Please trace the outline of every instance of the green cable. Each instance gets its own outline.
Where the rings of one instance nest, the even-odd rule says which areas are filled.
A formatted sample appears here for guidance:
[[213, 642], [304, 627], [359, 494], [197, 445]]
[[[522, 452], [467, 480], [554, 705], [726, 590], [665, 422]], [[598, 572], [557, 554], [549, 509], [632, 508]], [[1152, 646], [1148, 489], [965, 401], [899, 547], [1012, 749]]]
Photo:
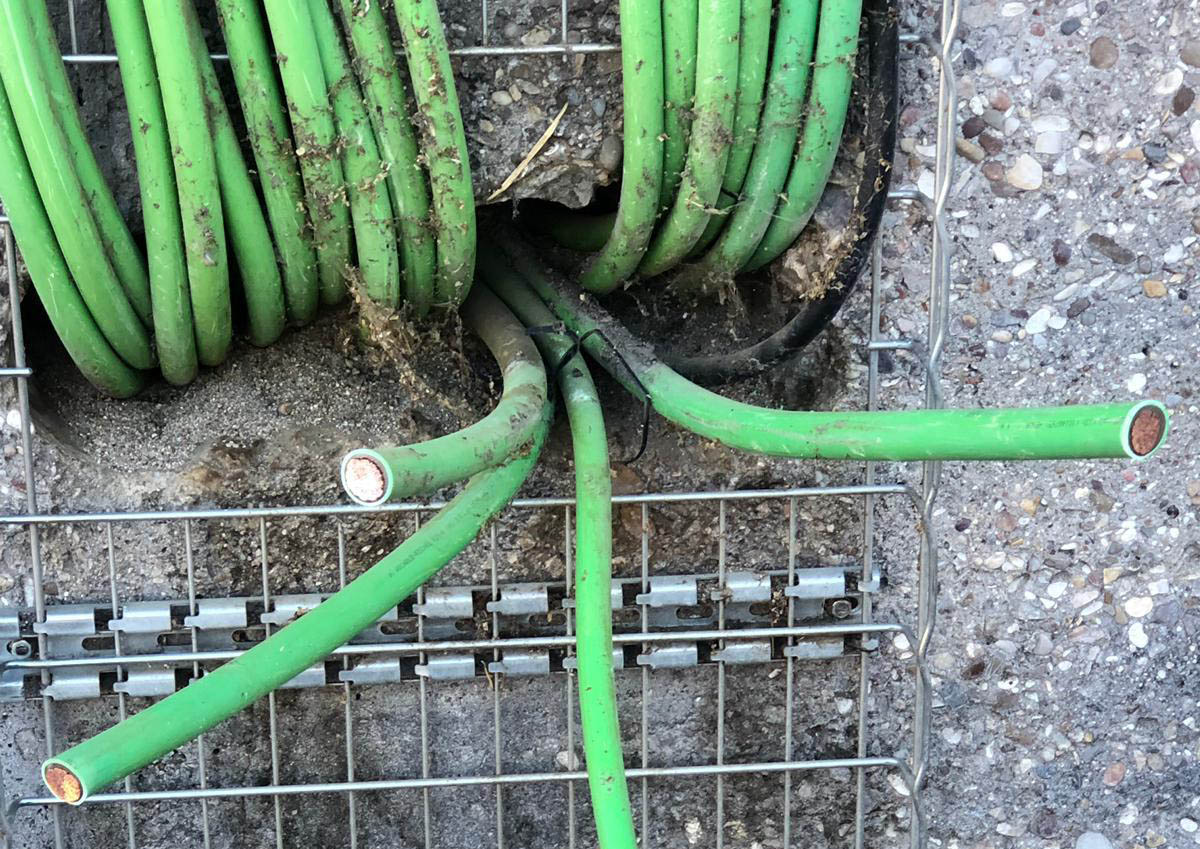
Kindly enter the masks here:
[[71, 278], [30, 169], [4, 87], [0, 85], [0, 197], [31, 279], [51, 323], [71, 358], [86, 378], [99, 389], [119, 398], [133, 396], [141, 387], [144, 379], [118, 357], [98, 327]]
[[438, 489], [498, 464], [527, 445], [536, 427], [547, 393], [546, 374], [536, 347], [521, 325], [492, 293], [484, 290], [472, 294], [460, 310], [465, 323], [481, 337], [500, 366], [503, 382], [502, 396], [493, 411], [474, 424], [457, 432], [413, 445], [357, 449], [344, 456], [341, 466], [341, 480], [348, 495], [359, 504], [371, 506]]
[[71, 149], [56, 110], [45, 107], [49, 96], [44, 64], [39, 56], [26, 1], [0, 2], [0, 74], [29, 164], [64, 258], [75, 284], [95, 321], [116, 353], [134, 369], [149, 369], [155, 365], [154, 347], [144, 325], [130, 302], [110, 262], [87, 199], [87, 193], [76, 172]]
[[737, 89], [738, 93], [734, 119], [733, 140], [723, 179], [722, 192], [703, 234], [693, 249], [693, 256], [701, 254], [718, 236], [728, 216], [727, 211], [739, 197], [755, 147], [767, 74], [772, 18], [772, 0], [742, 0]]
[[440, 304], [456, 307], [465, 300], [474, 280], [476, 228], [476, 217], [468, 151], [444, 29], [435, 0], [398, 0], [395, 9], [425, 138], [425, 156], [430, 180], [437, 244], [437, 270], [435, 293]]
[[599, 293], [611, 292], [635, 271], [651, 239], [658, 210], [663, 173], [664, 91], [662, 60], [663, 29], [660, 3], [649, 0], [620, 0], [619, 9], [622, 43], [622, 79], [624, 110], [622, 182], [618, 209], [613, 226], [604, 246], [589, 262], [581, 274], [581, 283], [588, 290]]
[[[664, 57], [664, 117], [663, 176], [659, 199], [660, 210], [669, 210], [674, 202], [685, 164], [688, 151], [692, 103], [697, 83], [698, 0], [662, 0], [662, 45]], [[733, 7], [735, 16], [737, 4], [735, 0], [724, 5]]]
[[299, 161], [313, 234], [322, 303], [339, 303], [347, 293], [344, 275], [350, 265], [351, 243], [350, 217], [345, 201], [344, 177], [337, 147], [337, 133], [315, 31], [308, 4], [294, 0], [264, 0], [268, 23], [278, 59], [278, 65], [292, 123], [296, 155]]
[[617, 213], [589, 213], [566, 209], [562, 204], [532, 199], [521, 201], [519, 208], [520, 221], [523, 228], [546, 235], [561, 247], [578, 252], [593, 253], [602, 249], [611, 235]]
[[189, 42], [201, 72], [215, 152], [219, 186], [227, 234], [240, 275], [249, 321], [249, 337], [252, 344], [263, 347], [277, 341], [286, 326], [286, 310], [283, 283], [268, 224], [221, 91], [194, 8], [189, 6], [187, 10]]
[[292, 142], [290, 124], [280, 84], [275, 74], [276, 61], [271, 49], [260, 5], [239, 0], [217, 0], [217, 7], [239, 101], [253, 151], [263, 198], [281, 265], [288, 317], [293, 323], [306, 324], [315, 317], [319, 302], [316, 255], [311, 243], [304, 203], [304, 189]]
[[368, 297], [377, 303], [393, 308], [400, 304], [399, 255], [391, 201], [385, 177], [387, 170], [381, 160], [360, 87], [353, 73], [338, 25], [326, 0], [308, 0], [342, 148], [342, 165], [346, 182], [355, 239], [358, 276]]
[[[635, 849], [637, 841], [630, 805], [622, 752], [613, 667], [612, 616], [611, 608], [612, 498], [611, 474], [603, 413], [598, 393], [582, 356], [575, 355], [559, 369], [559, 383], [570, 423], [574, 455], [576, 496], [575, 596], [579, 697], [586, 767], [600, 849]], [[543, 327], [557, 323], [554, 316], [528, 287], [500, 262], [484, 267], [483, 281], [530, 327]], [[573, 347], [563, 336], [538, 333], [535, 337], [549, 364], [558, 364]]]
[[173, 155], [188, 272], [193, 321], [199, 360], [204, 366], [218, 366], [226, 357], [232, 338], [229, 274], [225, 227], [214, 142], [210, 129], [202, 70], [203, 65], [188, 38], [190, 16], [194, 15], [190, 0], [145, 0], [143, 6], [149, 27]]
[[687, 154], [687, 165], [670, 211], [661, 223], [639, 267], [643, 276], [654, 276], [669, 270], [686, 257], [702, 234], [709, 219], [709, 211], [718, 201], [731, 144], [736, 97], [740, 4], [722, 0], [700, 0], [695, 105]]
[[110, 0], [107, 4], [132, 133], [146, 241], [155, 345], [161, 371], [167, 382], [184, 386], [196, 377], [198, 366], [181, 221], [170, 143], [148, 27], [140, 0]]
[[184, 688], [43, 763], [43, 776], [53, 795], [72, 804], [80, 804], [91, 795], [184, 744], [284, 684], [346, 642], [400, 602], [457, 555], [473, 540], [485, 523], [502, 510], [524, 482], [540, 454], [552, 413], [552, 404], [546, 402], [528, 449], [504, 464], [477, 474], [450, 503], [385, 557], [337, 593], [242, 654], [192, 682]]
[[813, 52], [817, 21], [818, 0], [781, 0], [771, 60], [771, 70], [756, 143], [742, 191], [742, 200], [726, 221], [719, 237], [706, 254], [691, 267], [683, 281], [685, 285], [702, 286], [733, 274], [742, 267], [759, 243], [769, 223], [793, 157]]
[[850, 101], [863, 0], [840, 0], [822, 6], [812, 83], [803, 135], [782, 198], [758, 247], [742, 270], [753, 271], [771, 262], [793, 244], [808, 223], [820, 200], [835, 161]]
[[401, 254], [404, 273], [404, 297], [418, 316], [425, 315], [434, 301], [435, 243], [428, 225], [430, 210], [429, 190], [418, 162], [419, 152], [408, 114], [405, 90], [380, 3], [375, 0], [340, 0], [342, 23], [351, 43], [354, 60], [381, 155], [389, 168], [387, 177], [401, 238]]
[[33, 44], [40, 54], [48, 85], [49, 100], [59, 120], [69, 145], [68, 149], [94, 218], [107, 255], [130, 303], [146, 328], [153, 325], [150, 286], [146, 265], [139, 248], [129, 230], [87, 138], [52, 26], [47, 3], [42, 0], [5, 0], [27, 11], [32, 26]]
[[696, 385], [669, 368], [591, 300], [582, 300], [577, 289], [547, 275], [539, 262], [513, 240], [505, 240], [504, 248], [530, 287], [573, 332], [585, 338], [584, 347], [619, 382], [639, 398], [645, 392], [657, 413], [679, 426], [726, 445], [753, 453], [796, 458], [887, 461], [1145, 458], [1166, 440], [1169, 413], [1158, 401], [1019, 409], [946, 410], [942, 409], [876, 412], [815, 412], [766, 409], [727, 399]]

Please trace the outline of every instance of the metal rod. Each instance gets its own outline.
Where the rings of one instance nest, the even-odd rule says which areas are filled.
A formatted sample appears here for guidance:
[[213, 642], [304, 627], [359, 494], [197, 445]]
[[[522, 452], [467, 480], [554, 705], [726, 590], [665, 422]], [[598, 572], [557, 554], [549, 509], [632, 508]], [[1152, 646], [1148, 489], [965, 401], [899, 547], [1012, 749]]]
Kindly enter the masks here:
[[[425, 779], [419, 778], [305, 784], [238, 787], [100, 794], [91, 795], [81, 807], [118, 802], [145, 802], [205, 799], [232, 799], [253, 797], [420, 789], [425, 788], [454, 788], [476, 786], [504, 786], [586, 780], [586, 771], [575, 770], [565, 772], [447, 777]], [[732, 775], [861, 768], [907, 770], [906, 762], [897, 757], [874, 757], [865, 759], [853, 758], [701, 765], [629, 769], [626, 774], [633, 779], [702, 778], [717, 774]], [[54, 797], [31, 797], [15, 800], [14, 807], [59, 806], [67, 804]]]
[[[271, 765], [272, 785], [280, 784], [280, 758], [278, 742], [278, 722], [276, 702], [276, 695], [273, 691], [268, 694], [268, 728]], [[269, 576], [269, 563], [267, 531], [265, 518], [260, 518], [259, 525], [262, 595], [264, 611], [271, 611], [271, 594]], [[277, 794], [273, 799], [275, 822], [276, 849], [283, 849], [283, 824], [281, 799]], [[271, 633], [271, 623], [264, 623], [265, 636], [269, 637]]]
[[[659, 632], [618, 633], [613, 636], [614, 645], [670, 642], [769, 639], [795, 637], [826, 637], [864, 634], [900, 633], [915, 640], [913, 632], [904, 623], [874, 622], [795, 626], [782, 626], [733, 630], [706, 629]], [[577, 637], [564, 635], [491, 639], [429, 641], [425, 642], [347, 644], [336, 649], [330, 656], [357, 655], [388, 655], [409, 656], [426, 652], [481, 652], [514, 649], [563, 649], [575, 646]], [[245, 650], [213, 650], [125, 656], [119, 660], [121, 665], [164, 665], [233, 660]], [[9, 669], [45, 669], [87, 667], [114, 667], [118, 663], [112, 656], [50, 659], [32, 658], [11, 660], [5, 666]]]
[[[112, 524], [105, 526], [106, 547], [109, 570], [110, 598], [114, 617], [116, 617], [120, 602], [117, 588], [115, 551]], [[132, 849], [136, 847], [135, 823], [132, 803], [126, 803], [125, 810], [127, 845]], [[118, 721], [124, 721], [128, 713], [125, 693], [118, 690]], [[118, 657], [122, 654], [120, 630], [113, 630], [114, 655]], [[118, 666], [116, 672], [118, 682], [127, 680], [127, 673], [123, 667]], [[131, 776], [126, 776], [123, 783], [125, 793], [132, 792]]]
[[[343, 682], [344, 722], [346, 771], [346, 778], [349, 783], [355, 780], [354, 728], [352, 706], [354, 700], [350, 680]], [[344, 588], [347, 582], [347, 563], [344, 527], [338, 522], [337, 530], [338, 576], [340, 588]], [[350, 849], [357, 848], [357, 809], [355, 793], [347, 793], [348, 816], [347, 823]], [[351, 668], [349, 658], [344, 656], [342, 666], [344, 672]]]
[[[184, 547], [189, 615], [196, 616], [198, 612], [191, 522], [183, 523], [184, 539]], [[199, 783], [201, 788], [207, 787], [207, 769], [205, 753], [205, 738], [202, 733], [196, 739]], [[201, 820], [203, 844], [206, 849], [211, 848], [208, 801], [201, 798]], [[198, 652], [198, 628], [194, 625], [189, 629], [193, 656]], [[199, 678], [201, 674], [199, 663], [194, 661], [192, 665], [193, 678]]]
[[[718, 502], [718, 621], [718, 631], [724, 632], [725, 628], [726, 556], [726, 501], [723, 499]], [[717, 676], [716, 762], [719, 766], [724, 764], [725, 728], [726, 672], [724, 659], [718, 661]], [[716, 849], [724, 849], [724, 803], [725, 791], [723, 774], [717, 773], [715, 785], [716, 798], [715, 817]], [[719, 650], [724, 650], [727, 642], [722, 638], [718, 643]]]
[[[570, 507], [565, 507], [564, 515], [564, 599], [574, 599], [574, 552], [572, 528], [572, 512]], [[565, 676], [566, 682], [566, 721], [567, 725], [566, 748], [568, 755], [567, 765], [569, 769], [575, 763], [574, 681], [575, 677], [574, 670], [568, 669]], [[575, 786], [573, 782], [567, 785], [568, 829], [568, 849], [575, 849], [577, 841], [576, 807]], [[569, 604], [564, 604], [566, 636], [574, 636], [573, 607]], [[568, 646], [567, 657], [575, 656], [574, 650]]]

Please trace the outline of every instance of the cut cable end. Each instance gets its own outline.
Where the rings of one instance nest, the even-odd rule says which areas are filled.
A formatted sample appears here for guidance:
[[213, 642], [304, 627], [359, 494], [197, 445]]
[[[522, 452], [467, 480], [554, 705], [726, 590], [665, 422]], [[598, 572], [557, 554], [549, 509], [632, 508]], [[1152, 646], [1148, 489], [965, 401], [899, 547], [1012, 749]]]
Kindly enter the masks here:
[[43, 775], [45, 784], [52, 794], [58, 799], [69, 804], [78, 805], [84, 800], [84, 789], [81, 781], [71, 770], [59, 764], [49, 764], [44, 767]]
[[1143, 459], [1149, 457], [1164, 442], [1168, 429], [1168, 415], [1166, 409], [1160, 402], [1148, 401], [1134, 408], [1127, 419], [1124, 437], [1128, 454], [1135, 459]]
[[383, 463], [369, 452], [357, 451], [347, 455], [342, 464], [341, 476], [343, 487], [348, 495], [356, 502], [365, 506], [376, 506], [386, 501], [391, 489], [390, 477]]

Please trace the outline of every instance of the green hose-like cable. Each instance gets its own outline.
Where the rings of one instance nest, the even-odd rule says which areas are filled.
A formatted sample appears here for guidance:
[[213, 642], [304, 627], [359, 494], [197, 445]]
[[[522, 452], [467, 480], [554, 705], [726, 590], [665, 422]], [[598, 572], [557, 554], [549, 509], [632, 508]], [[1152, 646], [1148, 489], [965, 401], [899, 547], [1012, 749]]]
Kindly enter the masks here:
[[460, 311], [465, 322], [483, 339], [500, 367], [504, 383], [501, 398], [491, 413], [476, 423], [457, 432], [413, 445], [357, 449], [344, 456], [341, 466], [341, 480], [346, 491], [357, 503], [372, 506], [420, 493], [429, 492], [499, 464], [529, 443], [547, 395], [546, 374], [536, 347], [521, 325], [495, 296], [485, 289], [470, 296]]
[[316, 255], [311, 243], [304, 203], [304, 189], [292, 142], [290, 125], [285, 104], [259, 3], [239, 0], [217, 0], [217, 6], [239, 100], [253, 150], [263, 197], [281, 266], [288, 318], [298, 324], [305, 324], [315, 317], [319, 302]]
[[32, 281], [51, 323], [71, 358], [86, 378], [99, 389], [121, 399], [135, 394], [142, 386], [142, 377], [122, 361], [113, 350], [98, 327], [71, 278], [43, 204], [26, 156], [4, 87], [0, 85], [0, 197]]
[[194, 8], [189, 5], [186, 11], [189, 43], [201, 71], [210, 127], [213, 138], [220, 193], [229, 242], [240, 273], [249, 321], [249, 337], [252, 344], [262, 347], [277, 341], [286, 326], [286, 311], [283, 284], [266, 217], [261, 206], [256, 188], [251, 178], [213, 67]]
[[355, 236], [358, 274], [367, 296], [380, 305], [398, 307], [400, 298], [399, 255], [391, 201], [386, 179], [387, 168], [382, 163], [360, 87], [353, 73], [338, 25], [326, 0], [308, 0], [342, 148], [342, 160]]
[[192, 312], [199, 361], [206, 366], [219, 365], [226, 357], [232, 338], [230, 292], [225, 227], [214, 143], [210, 129], [202, 69], [208, 57], [198, 57], [188, 34], [194, 10], [189, 0], [145, 0], [143, 6], [149, 27], [172, 150], [187, 262]]
[[[635, 849], [637, 842], [630, 806], [621, 743], [613, 669], [612, 616], [611, 608], [612, 490], [605, 423], [598, 393], [582, 356], [575, 355], [559, 371], [559, 383], [570, 422], [574, 454], [576, 497], [576, 599], [579, 696], [586, 767], [600, 849]], [[493, 263], [484, 269], [483, 279], [530, 328], [555, 324], [555, 317], [529, 288], [501, 263]], [[540, 333], [534, 337], [550, 364], [558, 364], [573, 346], [562, 336]]]
[[736, 202], [740, 194], [755, 146], [767, 73], [770, 44], [772, 13], [772, 0], [742, 0], [737, 90], [738, 94], [734, 120], [733, 141], [723, 179], [721, 196], [702, 235], [693, 250], [693, 255], [700, 255], [718, 236], [728, 216], [726, 211]]
[[485, 523], [503, 509], [522, 484], [538, 458], [552, 414], [552, 404], [546, 402], [528, 448], [504, 464], [480, 473], [440, 512], [386, 556], [343, 589], [235, 659], [192, 681], [189, 685], [44, 763], [43, 776], [52, 794], [72, 804], [80, 804], [91, 795], [184, 744], [284, 684], [346, 642], [401, 601], [432, 576], [469, 544]]
[[155, 365], [154, 347], [136, 311], [131, 305], [110, 262], [71, 155], [71, 149], [55, 110], [47, 108], [48, 88], [44, 67], [37, 49], [26, 0], [0, 3], [0, 73], [29, 164], [64, 258], [82, 298], [109, 344], [130, 367], [147, 370]]
[[1021, 409], [931, 410], [872, 412], [815, 412], [766, 409], [727, 399], [696, 385], [669, 368], [591, 300], [582, 300], [577, 289], [547, 275], [534, 257], [511, 239], [503, 247], [529, 286], [573, 332], [585, 337], [584, 349], [632, 393], [642, 398], [643, 386], [656, 412], [683, 428], [735, 448], [754, 453], [797, 458], [888, 461], [1143, 458], [1153, 453], [1167, 437], [1169, 413], [1159, 401]]
[[106, 181], [87, 138], [51, 23], [47, 3], [42, 0], [5, 0], [27, 11], [33, 30], [33, 45], [40, 53], [48, 85], [49, 100], [60, 122], [69, 145], [68, 149], [111, 264], [132, 306], [145, 326], [150, 327], [153, 322], [149, 279], [145, 262]]
[[662, 60], [662, 17], [660, 4], [651, 0], [621, 0], [619, 7], [622, 42], [622, 69], [624, 110], [622, 183], [618, 211], [610, 234], [603, 248], [591, 259], [581, 275], [581, 283], [588, 290], [599, 293], [611, 292], [635, 271], [651, 239], [657, 214], [663, 173], [664, 91]]
[[[664, 120], [663, 173], [659, 205], [660, 209], [668, 210], [674, 202], [688, 153], [692, 104], [697, 82], [698, 0], [662, 0], [662, 43], [664, 58]], [[724, 5], [732, 7], [736, 18], [736, 1]]]
[[839, 0], [822, 6], [811, 91], [802, 138], [782, 197], [758, 247], [742, 270], [753, 271], [769, 263], [790, 247], [808, 223], [820, 200], [835, 161], [849, 105], [863, 0]]
[[430, 199], [428, 186], [418, 163], [418, 149], [406, 106], [406, 95], [380, 3], [375, 0], [340, 0], [343, 26], [351, 42], [356, 67], [381, 155], [388, 166], [387, 177], [401, 238], [401, 254], [404, 273], [404, 297], [419, 317], [426, 314], [434, 301], [435, 244], [429, 228]]
[[339, 303], [346, 294], [344, 275], [350, 265], [351, 243], [350, 219], [345, 196], [344, 176], [337, 147], [337, 131], [330, 105], [330, 94], [322, 67], [317, 38], [308, 4], [294, 0], [263, 0], [278, 61], [278, 65], [292, 123], [296, 155], [299, 159], [316, 250], [321, 299], [326, 304]]
[[109, 0], [107, 5], [132, 132], [145, 231], [155, 343], [160, 369], [166, 381], [183, 386], [195, 378], [198, 366], [180, 214], [170, 143], [148, 27], [140, 0]]
[[694, 115], [687, 155], [687, 167], [670, 211], [659, 227], [639, 267], [639, 273], [651, 277], [669, 270], [686, 257], [702, 234], [709, 217], [708, 211], [718, 200], [731, 144], [736, 96], [740, 4], [722, 0], [700, 0], [698, 50]]
[[712, 280], [730, 276], [743, 266], [759, 243], [769, 223], [793, 157], [815, 40], [818, 0], [782, 0], [771, 60], [771, 71], [757, 140], [742, 192], [742, 201], [730, 216], [716, 242], [688, 273], [684, 283], [703, 286]]
[[425, 139], [425, 158], [429, 172], [437, 242], [437, 271], [435, 293], [439, 303], [455, 307], [465, 300], [474, 278], [476, 239], [476, 217], [467, 146], [444, 29], [435, 0], [400, 0], [396, 5], [396, 15], [404, 45]]

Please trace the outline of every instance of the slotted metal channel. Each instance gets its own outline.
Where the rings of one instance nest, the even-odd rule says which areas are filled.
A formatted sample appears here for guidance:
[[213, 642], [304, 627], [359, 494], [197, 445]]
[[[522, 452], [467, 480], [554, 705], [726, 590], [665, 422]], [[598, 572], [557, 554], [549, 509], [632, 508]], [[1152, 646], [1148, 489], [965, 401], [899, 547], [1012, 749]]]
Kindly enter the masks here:
[[[615, 497], [614, 502], [640, 507], [641, 547], [637, 628], [618, 634], [618, 645], [640, 646], [641, 708], [638, 762], [628, 770], [644, 846], [662, 845], [663, 837], [650, 812], [654, 781], [664, 779], [712, 780], [715, 846], [725, 843], [725, 780], [744, 775], [779, 776], [782, 846], [800, 845], [791, 807], [796, 773], [849, 768], [854, 774], [853, 845], [866, 845], [867, 772], [892, 771], [907, 791], [910, 808], [909, 837], [913, 849], [925, 846], [927, 822], [922, 793], [927, 774], [932, 699], [926, 657], [935, 622], [938, 567], [934, 515], [942, 464], [926, 462], [919, 488], [881, 480], [874, 463], [866, 463], [861, 484], [736, 492], [648, 493]], [[200, 805], [200, 844], [213, 846], [209, 805], [223, 799], [273, 799], [275, 844], [305, 844], [305, 835], [289, 833], [281, 800], [320, 793], [346, 799], [346, 846], [361, 841], [357, 820], [362, 794], [390, 790], [421, 791], [424, 846], [434, 846], [431, 792], [447, 788], [480, 787], [493, 789], [496, 847], [505, 846], [505, 789], [526, 785], [565, 784], [568, 846], [580, 845], [577, 800], [586, 795], [585, 773], [573, 763], [536, 772], [507, 772], [502, 758], [501, 679], [517, 688], [513, 662], [537, 653], [560, 652], [568, 705], [574, 700], [572, 593], [572, 499], [566, 498], [517, 499], [499, 522], [518, 522], [537, 511], [558, 511], [564, 519], [564, 629], [551, 636], [505, 636], [501, 612], [504, 597], [497, 573], [496, 522], [491, 527], [489, 543], [491, 633], [486, 640], [434, 639], [426, 635], [427, 616], [417, 616], [415, 639], [354, 645], [337, 653], [345, 723], [344, 779], [332, 783], [280, 784], [281, 765], [289, 755], [279, 743], [276, 697], [268, 698], [271, 784], [259, 786], [208, 786], [205, 739], [195, 742], [196, 770], [192, 788], [157, 791], [136, 790], [132, 781], [73, 810], [46, 796], [9, 799], [0, 774], [0, 845], [10, 846], [11, 822], [27, 808], [49, 808], [54, 846], [68, 846], [67, 818], [87, 817], [94, 806], [123, 805], [128, 847], [140, 846], [134, 807], [148, 803]], [[787, 594], [786, 623], [774, 626], [727, 622], [726, 610], [735, 574], [727, 568], [726, 515], [731, 504], [755, 501], [786, 505], [788, 552], [785, 585], [795, 589], [804, 579], [797, 548], [800, 501], [849, 497], [861, 502], [862, 555], [860, 584], [867, 587], [877, 573], [876, 502], [885, 497], [910, 502], [917, 519], [916, 606], [911, 625], [874, 620], [871, 593], [862, 591], [855, 616], [843, 623], [801, 620], [796, 593]], [[71, 706], [65, 685], [54, 698], [56, 674], [102, 667], [129, 685], [133, 670], [162, 667], [164, 654], [122, 654], [121, 629], [113, 630], [112, 651], [105, 657], [55, 658], [46, 622], [68, 612], [47, 604], [40, 535], [47, 526], [88, 525], [104, 528], [111, 590], [108, 609], [129, 618], [137, 600], [119, 597], [113, 526], [168, 522], [181, 527], [184, 544], [190, 640], [166, 651], [197, 675], [201, 663], [227, 659], [238, 651], [202, 649], [205, 600], [196, 596], [193, 533], [197, 524], [247, 518], [259, 524], [264, 630], [270, 631], [272, 603], [268, 525], [287, 516], [334, 522], [366, 511], [346, 506], [75, 514], [44, 513], [38, 506], [25, 349], [20, 309], [11, 308], [12, 362], [0, 375], [14, 382], [21, 419], [20, 446], [26, 482], [24, 514], [0, 516], [0, 524], [21, 526], [28, 537], [32, 618], [37, 648], [9, 643], [3, 673], [39, 675], [45, 750], [54, 754], [63, 744], [55, 722]], [[932, 202], [911, 188], [893, 188], [894, 202], [924, 204], [932, 221], [927, 338], [894, 341], [881, 335], [881, 248], [877, 242], [871, 264], [867, 408], [879, 409], [881, 351], [905, 351], [924, 366], [926, 407], [942, 406], [941, 362], [948, 326], [951, 245], [946, 207], [954, 170], [955, 82], [950, 58], [960, 11], [957, 0], [944, 0], [937, 34], [902, 34], [914, 57], [932, 59], [938, 72], [935, 192]], [[656, 628], [651, 617], [655, 574], [650, 554], [650, 513], [660, 506], [691, 503], [716, 505], [719, 541], [715, 628]], [[354, 670], [370, 670], [363, 662], [404, 656], [416, 661], [420, 711], [420, 774], [362, 781], [356, 777], [354, 691]], [[649, 696], [660, 650], [680, 646], [685, 656], [706, 645], [717, 668], [715, 758], [704, 764], [651, 764]], [[845, 649], [858, 658], [857, 741], [853, 757], [795, 760], [795, 676], [807, 642], [850, 637]], [[493, 692], [494, 769], [476, 774], [434, 775], [427, 703], [447, 661], [473, 651], [492, 659], [485, 673]], [[728, 651], [765, 642], [787, 644], [771, 662], [783, 666], [786, 677], [782, 759], [744, 764], [726, 759], [726, 666], [740, 655]], [[911, 679], [914, 689], [911, 745], [900, 745], [895, 755], [871, 756], [868, 696], [872, 684], [869, 646], [886, 634], [905, 636], [911, 647]], [[481, 0], [482, 44], [453, 51], [462, 57], [618, 52], [619, 44], [569, 44], [570, 0], [561, 0], [559, 42], [537, 46], [493, 44], [487, 0]], [[74, 0], [66, 0], [70, 32], [69, 64], [115, 64], [114, 55], [80, 53]], [[19, 302], [15, 246], [7, 219], [0, 211], [11, 306]], [[417, 526], [439, 503], [390, 505], [387, 509]], [[337, 524], [338, 581], [347, 579], [347, 539], [341, 522]], [[572, 710], [565, 711], [567, 752], [574, 752], [579, 733]], [[127, 713], [126, 687], [114, 687], [120, 717]], [[416, 605], [430, 605], [432, 591], [421, 590]], [[175, 834], [174, 846], [192, 838]]]

